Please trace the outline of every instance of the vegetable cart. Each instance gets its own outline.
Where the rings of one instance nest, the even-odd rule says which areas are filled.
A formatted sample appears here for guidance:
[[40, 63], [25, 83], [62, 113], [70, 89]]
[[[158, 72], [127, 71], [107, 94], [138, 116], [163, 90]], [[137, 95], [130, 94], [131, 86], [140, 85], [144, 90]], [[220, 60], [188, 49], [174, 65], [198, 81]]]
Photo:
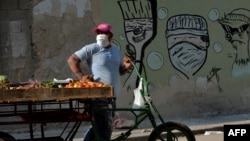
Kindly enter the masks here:
[[[0, 89], [0, 118], [8, 119], [11, 117], [18, 117], [16, 118], [10, 118], [14, 120], [0, 120], [0, 140], [7, 141], [13, 141], [18, 140], [27, 141], [31, 140], [32, 141], [65, 141], [74, 139], [75, 135], [79, 128], [82, 121], [87, 121], [91, 118], [84, 113], [86, 106], [84, 103], [89, 100], [102, 98], [109, 99], [113, 99], [113, 87], [108, 86], [106, 87], [80, 88], [40, 88], [18, 89]], [[17, 125], [20, 124], [28, 125], [30, 137], [27, 139], [15, 139], [13, 136], [6, 132], [1, 131], [1, 126], [12, 125]], [[64, 129], [61, 130], [63, 134], [68, 127], [69, 129], [68, 123], [74, 124], [70, 128], [68, 133], [66, 137], [62, 137], [61, 135], [53, 137], [46, 137], [44, 130], [44, 125], [51, 123], [60, 123], [62, 122], [67, 123]], [[34, 137], [33, 125], [41, 124], [41, 137]]]

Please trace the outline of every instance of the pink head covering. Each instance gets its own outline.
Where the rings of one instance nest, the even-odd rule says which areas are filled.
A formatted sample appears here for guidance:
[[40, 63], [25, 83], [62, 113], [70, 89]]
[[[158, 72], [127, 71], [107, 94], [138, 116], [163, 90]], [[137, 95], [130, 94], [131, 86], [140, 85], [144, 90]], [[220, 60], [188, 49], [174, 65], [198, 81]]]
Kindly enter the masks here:
[[93, 32], [95, 33], [99, 32], [112, 33], [112, 29], [111, 25], [106, 23], [101, 23], [103, 24], [99, 24], [96, 28], [94, 28]]

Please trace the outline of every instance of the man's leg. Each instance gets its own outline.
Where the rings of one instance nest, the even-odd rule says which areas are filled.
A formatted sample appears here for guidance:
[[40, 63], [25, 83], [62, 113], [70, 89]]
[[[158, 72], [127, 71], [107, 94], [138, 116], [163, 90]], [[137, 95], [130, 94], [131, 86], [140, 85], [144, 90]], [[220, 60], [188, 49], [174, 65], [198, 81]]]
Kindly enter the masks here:
[[84, 141], [91, 141], [92, 136], [94, 136], [93, 130], [91, 126], [84, 135], [83, 140]]

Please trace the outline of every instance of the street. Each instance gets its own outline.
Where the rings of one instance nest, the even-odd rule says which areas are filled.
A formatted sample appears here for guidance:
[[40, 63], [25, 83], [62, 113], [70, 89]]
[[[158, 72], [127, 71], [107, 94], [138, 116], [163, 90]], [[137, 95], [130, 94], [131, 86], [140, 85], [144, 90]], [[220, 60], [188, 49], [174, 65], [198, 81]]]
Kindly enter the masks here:
[[[224, 136], [223, 131], [206, 131], [203, 133], [197, 134], [195, 135], [196, 141], [224, 141], [223, 136]], [[148, 138], [148, 134], [149, 136], [150, 131], [146, 132], [147, 131], [140, 132], [138, 131], [133, 133], [131, 137], [126, 140], [129, 141], [146, 141]], [[16, 139], [24, 138], [28, 138], [29, 136], [29, 134], [21, 133], [17, 133], [12, 135], [17, 138]], [[83, 130], [82, 127], [80, 132], [78, 132], [78, 133], [73, 141], [82, 141]], [[51, 134], [57, 135], [55, 134], [56, 132], [54, 131], [50, 131], [50, 135]], [[185, 140], [181, 140], [183, 139], [179, 138], [180, 140], [178, 141], [187, 141]], [[116, 132], [116, 134], [119, 134], [121, 132]], [[34, 134], [37, 135], [37, 132]]]
[[224, 137], [222, 136], [224, 136], [223, 132], [219, 131], [210, 131], [210, 132], [208, 131], [203, 134], [201, 134], [195, 135], [196, 141], [221, 141], [225, 140], [223, 139]]
[[[249, 124], [250, 122], [249, 118], [250, 114], [237, 114], [239, 115], [222, 116], [218, 116], [211, 118], [193, 119], [190, 121], [182, 121], [180, 122], [187, 123], [195, 135], [196, 141], [224, 141], [224, 132], [223, 134], [224, 129], [223, 125], [234, 125]], [[0, 126], [1, 131], [4, 131], [11, 134], [12, 135], [17, 139], [29, 138], [29, 131], [27, 127], [27, 125], [21, 125], [17, 126], [11, 125], [8, 125], [4, 126]], [[151, 128], [145, 128], [142, 127], [138, 129], [133, 131], [131, 135], [126, 141], [147, 141], [148, 137], [152, 130]], [[55, 125], [48, 124], [44, 127], [46, 132], [45, 135], [50, 136], [60, 135], [60, 131], [66, 127], [62, 124], [57, 124], [55, 127]], [[82, 141], [83, 134], [90, 125], [91, 124], [87, 123], [83, 122], [73, 141]], [[34, 127], [34, 136], [39, 137], [40, 137], [40, 128], [39, 124], [35, 126]], [[116, 130], [115, 130], [114, 134], [120, 134], [124, 130], [118, 129]]]

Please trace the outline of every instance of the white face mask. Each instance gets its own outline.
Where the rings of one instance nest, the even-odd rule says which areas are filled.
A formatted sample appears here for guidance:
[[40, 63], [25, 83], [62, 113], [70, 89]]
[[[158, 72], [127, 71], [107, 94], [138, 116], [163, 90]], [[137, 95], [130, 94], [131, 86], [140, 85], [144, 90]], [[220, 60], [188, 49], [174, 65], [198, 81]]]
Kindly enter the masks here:
[[109, 35], [103, 34], [98, 34], [96, 37], [97, 44], [101, 47], [107, 47], [109, 45], [108, 36]]

